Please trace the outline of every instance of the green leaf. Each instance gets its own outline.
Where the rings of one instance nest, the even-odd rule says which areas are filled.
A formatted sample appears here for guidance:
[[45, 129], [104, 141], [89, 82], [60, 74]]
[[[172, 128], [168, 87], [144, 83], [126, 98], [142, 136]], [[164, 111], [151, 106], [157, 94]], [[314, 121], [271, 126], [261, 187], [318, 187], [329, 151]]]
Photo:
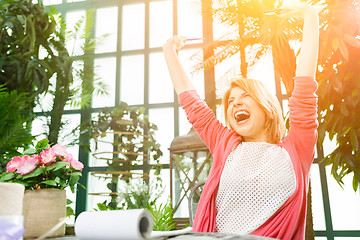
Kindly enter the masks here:
[[7, 182], [15, 178], [16, 176], [14, 172], [10, 172], [2, 174], [0, 178], [0, 182]]
[[73, 186], [79, 181], [80, 177], [81, 176], [76, 175], [72, 175], [70, 176], [69, 185], [72, 186]]
[[35, 147], [36, 151], [40, 152], [40, 151], [45, 149], [48, 148], [49, 144], [49, 140], [47, 139], [43, 139], [39, 141], [38, 142]]
[[46, 171], [56, 171], [63, 168], [67, 168], [65, 167], [70, 163], [66, 162], [60, 161], [62, 162], [57, 162], [46, 167]]
[[43, 168], [37, 168], [29, 174], [27, 175], [23, 175], [19, 178], [26, 179], [27, 179], [39, 176], [40, 175], [45, 172], [45, 169]]
[[359, 151], [359, 145], [358, 138], [356, 130], [352, 128], [350, 132], [351, 143], [354, 150], [355, 149], [357, 151]]
[[23, 155], [31, 155], [36, 153], [36, 149], [32, 148], [30, 148], [26, 149], [23, 153]]
[[75, 176], [73, 177], [77, 176], [81, 177], [82, 175], [82, 173], [80, 172], [73, 172], [68, 175], [73, 176]]
[[67, 206], [66, 209], [66, 215], [67, 217], [75, 215], [74, 210], [69, 206]]
[[53, 186], [57, 186], [57, 184], [55, 180], [48, 180], [40, 182], [40, 184], [43, 184]]

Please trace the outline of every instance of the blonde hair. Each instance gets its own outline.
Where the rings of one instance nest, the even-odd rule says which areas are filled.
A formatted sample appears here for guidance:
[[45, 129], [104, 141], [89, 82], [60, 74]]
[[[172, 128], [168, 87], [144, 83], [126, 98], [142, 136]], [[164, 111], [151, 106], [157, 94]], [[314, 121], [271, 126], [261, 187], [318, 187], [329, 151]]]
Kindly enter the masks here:
[[285, 132], [285, 125], [283, 117], [281, 108], [278, 100], [266, 87], [263, 83], [257, 80], [239, 77], [232, 80], [230, 87], [225, 93], [223, 97], [222, 101], [224, 108], [225, 122], [230, 128], [228, 119], [227, 115], [228, 105], [228, 101], [231, 91], [234, 87], [238, 87], [248, 93], [259, 105], [264, 111], [266, 115], [265, 130], [269, 134], [267, 135], [269, 143], [277, 143], [283, 139]]

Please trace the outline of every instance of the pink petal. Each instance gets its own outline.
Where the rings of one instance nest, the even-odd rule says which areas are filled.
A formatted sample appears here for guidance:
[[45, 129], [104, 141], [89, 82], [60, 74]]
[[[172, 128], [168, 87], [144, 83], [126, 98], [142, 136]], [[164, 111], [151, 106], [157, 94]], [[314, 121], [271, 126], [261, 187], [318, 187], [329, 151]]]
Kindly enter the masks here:
[[57, 144], [55, 144], [55, 145], [51, 147], [51, 148], [57, 156], [65, 156], [67, 153], [67, 148], [65, 146]]
[[71, 162], [71, 166], [75, 169], [78, 170], [82, 170], [84, 166], [81, 162], [75, 160]]
[[43, 164], [47, 164], [52, 162], [56, 162], [56, 155], [53, 150], [54, 149], [48, 149], [44, 150], [40, 155], [41, 159], [41, 161]]
[[9, 162], [7, 164], [7, 168], [6, 172], [12, 172], [16, 170], [17, 170], [17, 169], [19, 165], [22, 160], [19, 156], [15, 156], [17, 157], [13, 157], [13, 159]]
[[38, 162], [38, 160], [34, 158], [30, 158], [30, 157], [26, 155], [28, 157], [24, 158], [25, 156], [23, 158], [21, 162], [18, 167], [17, 172], [21, 174], [22, 175], [24, 175], [32, 171], [36, 166]]

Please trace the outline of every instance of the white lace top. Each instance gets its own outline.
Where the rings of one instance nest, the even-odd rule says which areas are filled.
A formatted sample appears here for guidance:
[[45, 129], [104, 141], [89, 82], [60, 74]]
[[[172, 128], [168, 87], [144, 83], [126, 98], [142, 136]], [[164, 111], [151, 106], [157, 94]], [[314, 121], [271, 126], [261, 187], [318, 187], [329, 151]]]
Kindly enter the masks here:
[[286, 150], [277, 145], [263, 142], [243, 142], [234, 147], [227, 159], [220, 180], [218, 192], [216, 199], [216, 212], [217, 210], [215, 232], [247, 234], [252, 232], [259, 227], [279, 209], [294, 192], [296, 187], [296, 181], [295, 174], [290, 157]]

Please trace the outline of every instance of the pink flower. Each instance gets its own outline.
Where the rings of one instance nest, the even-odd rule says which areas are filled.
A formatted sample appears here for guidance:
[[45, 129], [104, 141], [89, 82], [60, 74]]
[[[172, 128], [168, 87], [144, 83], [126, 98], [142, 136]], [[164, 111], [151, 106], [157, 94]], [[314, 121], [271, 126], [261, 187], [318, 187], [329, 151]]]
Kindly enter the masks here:
[[71, 166], [76, 170], [82, 170], [84, 166], [80, 161], [75, 160], [71, 162]]
[[14, 172], [16, 169], [17, 171], [17, 169], [19, 165], [22, 160], [19, 156], [15, 156], [17, 157], [13, 157], [13, 159], [9, 162], [7, 164], [7, 168], [6, 172]]
[[53, 149], [46, 149], [40, 154], [41, 160], [41, 162], [44, 164], [48, 164], [52, 162], [56, 162], [56, 154], [55, 154]]
[[67, 148], [65, 146], [57, 144], [56, 144], [50, 148], [54, 151], [55, 155], [60, 156], [65, 156], [67, 153]]
[[68, 153], [64, 156], [66, 157], [62, 160], [65, 162], [69, 162], [71, 166], [72, 167], [76, 170], [82, 170], [84, 166], [83, 164], [75, 159], [71, 153]]
[[18, 166], [17, 172], [21, 174], [22, 175], [24, 175], [30, 172], [34, 169], [35, 169], [36, 166], [38, 162], [39, 161], [35, 158], [31, 158], [30, 156], [26, 155], [24, 156], [23, 156], [22, 160]]

